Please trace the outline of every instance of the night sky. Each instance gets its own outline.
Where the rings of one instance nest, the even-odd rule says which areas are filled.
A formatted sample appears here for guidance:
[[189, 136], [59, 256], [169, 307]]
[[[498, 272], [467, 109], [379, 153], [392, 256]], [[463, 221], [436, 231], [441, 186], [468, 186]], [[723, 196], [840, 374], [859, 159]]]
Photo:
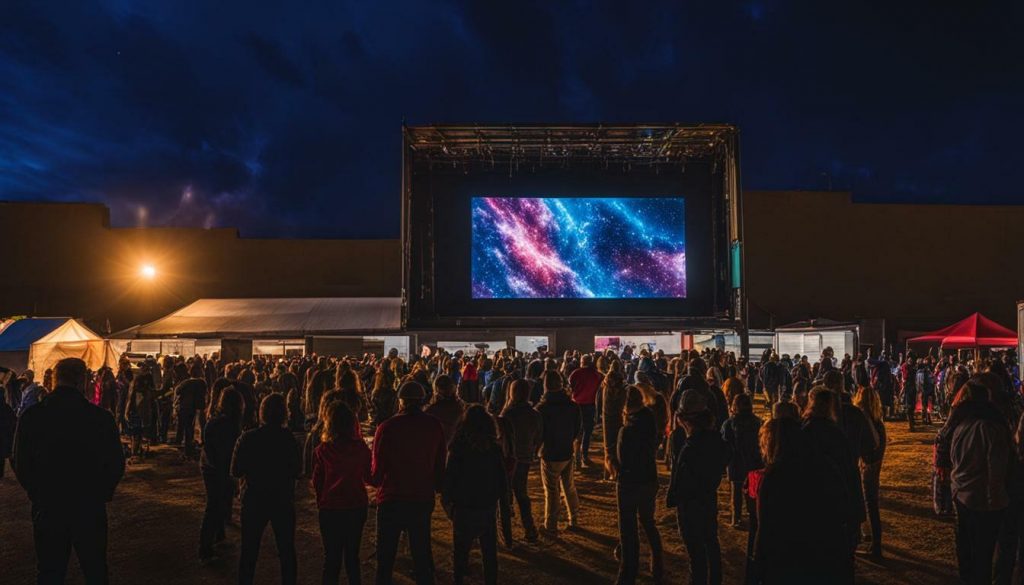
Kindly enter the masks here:
[[111, 207], [115, 225], [239, 226], [245, 236], [392, 237], [399, 235], [400, 123], [570, 121], [731, 122], [741, 127], [743, 187], [750, 189], [852, 189], [857, 200], [871, 202], [1024, 203], [1024, 3], [1016, 2], [507, 2], [105, 2], [0, 2], [0, 200], [102, 201]]

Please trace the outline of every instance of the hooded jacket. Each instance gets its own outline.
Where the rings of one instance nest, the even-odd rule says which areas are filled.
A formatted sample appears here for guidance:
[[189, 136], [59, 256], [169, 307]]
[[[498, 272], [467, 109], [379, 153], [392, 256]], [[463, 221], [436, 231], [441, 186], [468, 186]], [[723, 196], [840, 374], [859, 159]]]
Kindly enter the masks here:
[[981, 403], [970, 411], [956, 428], [952, 435], [950, 453], [952, 466], [950, 478], [953, 495], [958, 501], [971, 510], [984, 511], [994, 511], [1006, 508], [1010, 501], [1008, 488], [1013, 470], [1013, 443], [1008, 425], [996, 409], [990, 403]]
[[619, 431], [615, 451], [618, 464], [618, 482], [624, 484], [643, 484], [656, 483], [658, 479], [656, 464], [656, 457], [659, 440], [655, 416], [651, 408], [645, 407], [628, 415], [625, 423]]
[[746, 478], [749, 472], [763, 467], [759, 444], [759, 432], [762, 425], [762, 420], [751, 412], [744, 412], [736, 415], [726, 420], [722, 426], [722, 438], [729, 446], [732, 454], [727, 468], [730, 481], [741, 482]]
[[572, 459], [574, 441], [582, 433], [582, 417], [579, 405], [571, 400], [568, 394], [560, 392], [545, 392], [536, 409], [541, 416], [543, 430], [540, 454], [542, 460], [554, 462], [568, 461]]
[[508, 405], [504, 410], [500, 418], [502, 431], [509, 435], [507, 443], [511, 446], [510, 454], [518, 463], [532, 463], [536, 456], [537, 451], [543, 440], [543, 416], [527, 403], [521, 402]]
[[698, 506], [713, 509], [717, 508], [717, 490], [730, 455], [728, 446], [722, 438], [720, 433], [712, 429], [706, 429], [697, 431], [686, 439], [679, 451], [672, 468], [671, 480], [667, 495], [667, 506], [672, 507]]

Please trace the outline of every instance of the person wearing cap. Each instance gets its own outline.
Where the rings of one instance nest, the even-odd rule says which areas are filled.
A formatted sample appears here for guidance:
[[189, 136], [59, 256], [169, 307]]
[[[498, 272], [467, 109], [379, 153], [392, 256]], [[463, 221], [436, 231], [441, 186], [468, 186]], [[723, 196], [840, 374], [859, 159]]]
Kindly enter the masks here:
[[401, 533], [406, 532], [414, 567], [416, 584], [423, 585], [434, 584], [434, 567], [431, 545], [431, 517], [435, 504], [435, 494], [441, 490], [447, 449], [442, 425], [437, 419], [424, 413], [422, 409], [426, 398], [426, 391], [418, 382], [410, 380], [403, 383], [398, 392], [399, 413], [383, 422], [377, 427], [374, 440], [371, 482], [377, 489], [377, 567], [376, 584], [390, 585]]
[[677, 508], [678, 528], [690, 560], [691, 583], [698, 585], [718, 585], [722, 584], [721, 554], [718, 536], [718, 514], [717, 491], [730, 456], [729, 448], [715, 427], [715, 421], [706, 396], [698, 390], [691, 389], [682, 392], [676, 418], [686, 433], [686, 439], [679, 450], [672, 468], [671, 480], [666, 499], [667, 506]]
[[[13, 466], [18, 481], [27, 492], [32, 505], [33, 536], [35, 544], [39, 583], [64, 583], [72, 548], [76, 553], [85, 581], [89, 583], [108, 583], [107, 548], [107, 520], [106, 503], [110, 502], [125, 470], [124, 455], [115, 421], [109, 412], [89, 402], [83, 395], [86, 386], [87, 370], [85, 362], [77, 358], [64, 358], [54, 368], [55, 388], [38, 403], [22, 413], [15, 435]], [[6, 573], [0, 581], [10, 582], [14, 578]]]

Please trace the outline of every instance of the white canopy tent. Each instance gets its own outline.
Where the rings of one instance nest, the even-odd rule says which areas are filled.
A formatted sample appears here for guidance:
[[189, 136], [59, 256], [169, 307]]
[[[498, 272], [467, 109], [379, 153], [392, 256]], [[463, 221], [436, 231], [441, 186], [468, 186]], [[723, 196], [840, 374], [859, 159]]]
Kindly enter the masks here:
[[43, 372], [64, 358], [73, 357], [83, 359], [90, 370], [97, 370], [104, 365], [116, 369], [118, 360], [118, 356], [108, 341], [102, 338], [76, 319], [68, 319], [66, 322], [32, 344], [29, 353], [29, 368], [36, 372]]

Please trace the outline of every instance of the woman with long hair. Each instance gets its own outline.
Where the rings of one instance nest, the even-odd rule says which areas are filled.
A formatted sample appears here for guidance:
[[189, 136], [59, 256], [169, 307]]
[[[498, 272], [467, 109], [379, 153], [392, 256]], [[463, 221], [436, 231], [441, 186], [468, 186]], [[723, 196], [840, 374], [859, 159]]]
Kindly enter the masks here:
[[231, 387], [227, 387], [219, 396], [218, 415], [205, 425], [204, 433], [205, 439], [202, 446], [200, 457], [200, 467], [206, 494], [206, 505], [200, 532], [199, 556], [201, 562], [207, 562], [214, 557], [213, 545], [225, 539], [224, 527], [230, 516], [235, 485], [230, 478], [230, 465], [234, 446], [241, 434], [242, 424], [243, 401], [241, 395]]
[[475, 540], [479, 540], [483, 560], [484, 582], [488, 585], [497, 583], [497, 535], [496, 514], [499, 501], [508, 491], [508, 483], [503, 452], [498, 442], [495, 421], [482, 405], [471, 405], [464, 414], [450, 443], [441, 496], [443, 505], [453, 524], [453, 550], [454, 582], [459, 585], [465, 581], [470, 551]]
[[367, 419], [365, 401], [360, 378], [346, 360], [338, 367], [335, 383], [335, 388], [340, 394], [339, 398], [348, 406], [355, 418], [355, 429], [359, 435], [359, 422]]
[[156, 411], [155, 396], [155, 386], [153, 377], [144, 371], [142, 375], [136, 376], [132, 381], [128, 395], [125, 412], [125, 416], [127, 423], [128, 434], [131, 440], [131, 452], [133, 457], [138, 458], [143, 456], [142, 442], [143, 436], [152, 436], [152, 425]]
[[758, 435], [763, 421], [753, 413], [753, 402], [748, 394], [741, 393], [734, 396], [731, 406], [731, 417], [724, 422], [721, 430], [723, 438], [729, 446], [732, 453], [727, 469], [732, 489], [732, 527], [737, 529], [741, 526], [743, 506], [746, 500], [748, 515], [754, 516], [753, 502], [745, 499], [743, 485], [750, 471], [763, 467], [758, 441]]
[[602, 420], [603, 428], [604, 458], [604, 472], [606, 480], [615, 480], [617, 465], [616, 460], [616, 444], [620, 430], [623, 425], [622, 413], [626, 402], [626, 386], [621, 372], [612, 368], [605, 376], [600, 391], [600, 401], [603, 406], [605, 415]]
[[[625, 585], [635, 583], [639, 568], [639, 548], [638, 521], [643, 528], [651, 549], [651, 566], [653, 582], [660, 585], [663, 581], [663, 558], [660, 534], [654, 519], [658, 482], [656, 456], [659, 443], [657, 425], [654, 414], [651, 409], [645, 406], [643, 393], [635, 386], [627, 386], [626, 398], [622, 412], [623, 425], [618, 433], [615, 458], [617, 485], [616, 495], [618, 511], [619, 535], [621, 551], [617, 585]], [[606, 419], [613, 414], [608, 411]]]
[[816, 453], [807, 434], [801, 430], [799, 421], [789, 418], [774, 418], [763, 425], [758, 439], [765, 467], [754, 490], [757, 501], [757, 525], [754, 539], [751, 572], [756, 574], [755, 582], [765, 585], [816, 585], [824, 583], [853, 583], [853, 564], [849, 549], [847, 492], [841, 478], [833, 467]]
[[864, 499], [870, 524], [870, 554], [875, 560], [882, 557], [881, 541], [882, 531], [879, 508], [880, 472], [887, 442], [885, 425], [883, 421], [881, 400], [877, 392], [871, 386], [860, 386], [853, 400], [854, 405], [861, 409], [868, 420], [877, 439], [877, 448], [869, 453], [864, 454], [860, 464], [861, 470]]
[[839, 399], [837, 393], [824, 386], [816, 386], [810, 390], [808, 405], [804, 412], [802, 430], [809, 440], [813, 450], [836, 468], [845, 483], [846, 491], [850, 496], [847, 500], [847, 528], [850, 532], [848, 541], [850, 558], [852, 564], [859, 528], [859, 524], [864, 515], [863, 492], [859, 472], [844, 431], [836, 421], [836, 413]]
[[323, 585], [338, 585], [343, 566], [350, 585], [358, 585], [361, 581], [361, 566], [359, 558], [363, 529], [367, 519], [368, 499], [365, 486], [369, 483], [371, 468], [371, 454], [369, 448], [356, 431], [357, 422], [353, 412], [343, 400], [334, 400], [326, 403], [319, 445], [314, 449], [311, 479], [317, 501], [320, 532], [324, 548]]

